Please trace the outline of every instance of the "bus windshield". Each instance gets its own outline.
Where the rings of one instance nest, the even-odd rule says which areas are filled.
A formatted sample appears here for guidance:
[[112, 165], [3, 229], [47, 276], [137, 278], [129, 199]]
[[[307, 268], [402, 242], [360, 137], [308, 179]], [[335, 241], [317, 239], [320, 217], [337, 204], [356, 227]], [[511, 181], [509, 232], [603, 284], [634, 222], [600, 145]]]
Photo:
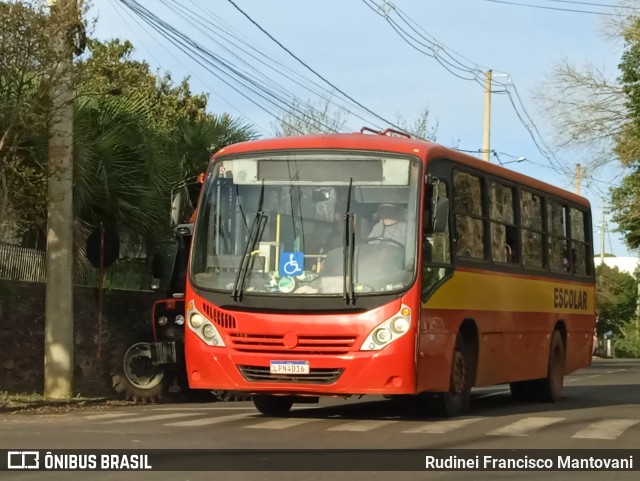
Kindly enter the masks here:
[[253, 294], [280, 296], [342, 296], [347, 289], [357, 296], [400, 291], [409, 287], [415, 278], [416, 264], [420, 163], [417, 159], [400, 155], [372, 153], [290, 151], [281, 153], [268, 153], [217, 159], [210, 167], [199, 209], [191, 262], [191, 280], [199, 289], [232, 292], [234, 297]]

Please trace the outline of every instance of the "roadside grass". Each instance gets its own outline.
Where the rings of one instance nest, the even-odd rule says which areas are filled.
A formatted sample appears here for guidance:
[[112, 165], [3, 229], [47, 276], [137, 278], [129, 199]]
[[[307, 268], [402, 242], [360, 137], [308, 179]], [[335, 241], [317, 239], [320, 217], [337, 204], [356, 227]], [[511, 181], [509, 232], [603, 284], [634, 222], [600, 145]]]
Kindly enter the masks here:
[[125, 401], [101, 397], [84, 397], [79, 394], [68, 399], [46, 399], [43, 394], [37, 393], [14, 393], [6, 391], [0, 391], [0, 413], [22, 412], [43, 413], [68, 412], [75, 409], [94, 408], [103, 408], [116, 406], [131, 405], [132, 403]]

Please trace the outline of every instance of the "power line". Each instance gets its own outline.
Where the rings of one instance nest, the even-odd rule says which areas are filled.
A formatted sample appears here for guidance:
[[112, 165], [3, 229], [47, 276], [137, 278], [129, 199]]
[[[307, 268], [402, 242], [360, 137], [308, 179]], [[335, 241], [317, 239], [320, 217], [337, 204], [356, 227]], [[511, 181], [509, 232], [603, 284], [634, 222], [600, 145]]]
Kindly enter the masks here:
[[623, 9], [636, 10], [640, 10], [640, 7], [634, 7], [618, 5], [610, 4], [605, 4], [589, 2], [580, 1], [564, 0], [546, 0], [546, 1], [558, 3], [574, 4], [608, 8]]
[[[203, 12], [216, 18], [216, 15], [201, 6], [195, 5], [202, 10], [198, 13], [178, 2], [170, 2], [162, 0], [162, 3], [182, 17], [187, 23], [193, 26], [207, 37], [218, 45], [262, 78], [274, 88], [290, 95], [283, 87], [281, 83], [275, 82], [272, 78], [261, 72], [233, 50], [239, 51], [255, 62], [267, 68], [274, 74], [281, 76], [317, 97], [323, 98], [334, 107], [367, 123], [371, 123], [370, 119], [365, 118], [346, 106], [335, 101], [334, 96], [335, 92], [329, 90], [322, 85], [309, 78], [302, 75], [257, 49], [228, 29], [222, 28], [214, 22], [206, 19], [208, 15], [202, 15]], [[227, 47], [223, 44], [228, 43], [233, 49]], [[380, 129], [380, 125], [373, 125]], [[223, 32], [218, 34], [217, 30]]]
[[494, 3], [504, 4], [516, 6], [520, 6], [532, 8], [568, 12], [609, 16], [614, 16], [618, 17], [623, 15], [619, 14], [593, 11], [572, 9], [556, 7], [545, 6], [539, 5], [527, 4], [516, 2], [512, 2], [504, 0], [485, 0], [483, 1]]
[[[484, 88], [484, 81], [485, 71], [489, 70], [453, 51], [433, 37], [415, 22], [396, 5], [387, 0], [383, 0], [380, 5], [371, 0], [362, 0], [365, 5], [385, 20], [404, 41], [424, 55], [437, 60], [448, 72], [461, 79], [475, 82]], [[497, 80], [493, 83], [504, 88], [500, 93], [507, 94], [517, 117], [529, 134], [540, 154], [547, 159], [552, 169], [563, 176], [571, 173], [557, 158], [553, 150], [548, 147], [535, 123], [529, 114], [509, 74], [506, 74], [508, 78], [506, 82]], [[419, 39], [405, 30], [402, 26], [391, 17], [390, 12], [395, 12], [401, 22], [409, 27]]]
[[389, 125], [400, 130], [404, 130], [392, 122], [379, 115], [366, 107], [347, 94], [320, 74], [297, 56], [269, 33], [245, 12], [232, 0], [226, 0], [262, 32], [286, 52], [307, 69], [319, 78], [329, 85], [346, 98], [370, 114]]
[[[119, 0], [147, 23], [175, 47], [188, 56], [198, 64], [225, 84], [269, 115], [276, 119], [280, 119], [269, 107], [278, 109], [283, 112], [289, 112], [293, 117], [304, 118], [305, 113], [296, 107], [295, 98], [289, 94], [277, 93], [262, 83], [253, 75], [243, 72], [232, 63], [207, 49], [191, 38], [166, 22], [134, 0]], [[327, 131], [336, 131], [331, 126], [318, 122]]]
[[[120, 5], [118, 0], [109, 0], [113, 5], [115, 10], [126, 25], [129, 26], [125, 19], [120, 14], [118, 10], [120, 9], [130, 17], [136, 24], [143, 31], [160, 46], [163, 46], [161, 42], [151, 33], [149, 32], [144, 24], [140, 22], [138, 18], [132, 14], [130, 10], [124, 8]], [[239, 113], [241, 117], [247, 121], [249, 121], [248, 116], [242, 112], [242, 110], [237, 107], [215, 91], [211, 91], [211, 94], [227, 105], [233, 110]], [[169, 50], [165, 50], [174, 60], [178, 64], [182, 66], [185, 71], [191, 70], [184, 64], [180, 58], [175, 55]], [[163, 65], [159, 60], [152, 55], [151, 51], [147, 50], [158, 66]], [[196, 74], [194, 74], [194, 77], [204, 84], [208, 83], [205, 81]], [[266, 131], [263, 126], [260, 125], [253, 121], [254, 124]], [[135, 30], [129, 27], [131, 31], [135, 34]]]

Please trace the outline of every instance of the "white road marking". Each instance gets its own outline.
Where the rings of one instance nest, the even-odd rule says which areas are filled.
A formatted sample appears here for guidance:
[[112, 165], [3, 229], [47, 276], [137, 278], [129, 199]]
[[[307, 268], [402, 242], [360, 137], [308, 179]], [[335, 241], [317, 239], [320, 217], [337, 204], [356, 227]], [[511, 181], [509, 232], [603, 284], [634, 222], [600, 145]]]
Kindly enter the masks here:
[[98, 414], [83, 416], [84, 419], [91, 420], [96, 420], [111, 419], [115, 418], [135, 415], [137, 413], [106, 413], [102, 414]]
[[282, 419], [274, 420], [248, 426], [245, 427], [255, 429], [285, 429], [301, 425], [320, 420], [321, 419], [310, 419], [291, 418], [287, 419]]
[[473, 399], [480, 399], [494, 396], [508, 394], [506, 393], [510, 393], [510, 390], [503, 390], [495, 392], [480, 395], [476, 396], [473, 396]]
[[191, 412], [187, 413], [178, 413], [157, 415], [147, 416], [143, 416], [132, 419], [132, 418], [113, 420], [115, 421], [109, 421], [109, 423], [114, 424], [132, 423], [139, 422], [154, 421], [158, 421], [168, 419], [186, 417], [207, 414], [202, 412]]
[[573, 438], [590, 439], [616, 439], [629, 428], [640, 422], [640, 420], [628, 419], [609, 419], [594, 422], [585, 428], [579, 431], [571, 437]]
[[556, 423], [565, 419], [566, 418], [544, 417], [528, 417], [502, 427], [486, 434], [489, 435], [516, 436], [527, 436], [549, 425]]
[[362, 420], [360, 421], [355, 421], [342, 424], [332, 427], [327, 430], [332, 431], [342, 431], [363, 432], [373, 430], [392, 423], [396, 423], [398, 421], [386, 420]]
[[227, 422], [250, 417], [257, 415], [253, 413], [243, 413], [209, 418], [205, 418], [188, 421], [177, 422], [164, 424], [165, 426], [188, 427], [201, 426], [205, 426]]
[[428, 423], [422, 426], [403, 431], [403, 433], [434, 434], [444, 434], [449, 432], [466, 426], [481, 420], [483, 418], [467, 418], [465, 419], [460, 419], [439, 421]]

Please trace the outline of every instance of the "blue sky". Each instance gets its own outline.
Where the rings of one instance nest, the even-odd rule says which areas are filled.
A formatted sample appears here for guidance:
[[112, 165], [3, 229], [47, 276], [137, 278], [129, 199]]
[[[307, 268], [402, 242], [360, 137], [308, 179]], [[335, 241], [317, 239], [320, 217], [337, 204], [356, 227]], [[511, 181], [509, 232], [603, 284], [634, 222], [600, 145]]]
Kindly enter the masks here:
[[[235, 4], [300, 59], [336, 87], [385, 120], [397, 122], [399, 115], [410, 122], [428, 107], [432, 124], [438, 122], [437, 142], [475, 152], [482, 148], [484, 95], [482, 83], [458, 78], [435, 59], [418, 52], [402, 39], [374, 8], [384, 0], [234, 0]], [[527, 113], [547, 144], [552, 143], [553, 130], [534, 99], [533, 90], [552, 78], [552, 65], [565, 57], [577, 65], [591, 63], [615, 78], [623, 45], [606, 42], [602, 34], [605, 16], [521, 6], [513, 3], [602, 12], [609, 10], [558, 0], [513, 0], [512, 4], [483, 0], [394, 0], [397, 11], [389, 10], [388, 15], [419, 41], [418, 32], [443, 48], [437, 54], [457, 67], [463, 65], [482, 72], [492, 68], [497, 82], [514, 84]], [[263, 82], [303, 101], [321, 99], [278, 73], [291, 68], [287, 76], [302, 75], [301, 83], [317, 82], [316, 90], [340, 103], [340, 95], [279, 47], [226, 0], [172, 0], [173, 11], [160, 0], [137, 0], [163, 20], [230, 62], [230, 68], [252, 68], [241, 63], [236, 50], [224, 51], [224, 42], [215, 36], [221, 27], [267, 55], [268, 68], [243, 53], [242, 57], [265, 74]], [[209, 93], [211, 110], [217, 113], [224, 111], [255, 124], [262, 136], [272, 136], [274, 119], [268, 112], [279, 113], [273, 105], [233, 84], [227, 85], [169, 43], [118, 0], [93, 0], [92, 14], [98, 17], [94, 35], [101, 39], [128, 38], [136, 47], [136, 58], [147, 60], [154, 70], [169, 71], [176, 80], [190, 75], [193, 91]], [[564, 152], [560, 157], [564, 168], [551, 169], [549, 160], [542, 155], [504, 92], [492, 94], [491, 147], [505, 163], [524, 156], [527, 161], [509, 164], [510, 168], [573, 191], [574, 181], [571, 175], [576, 162], [585, 162], [578, 152]], [[621, 173], [612, 167], [591, 173], [592, 179], [584, 180], [582, 193], [592, 201], [595, 233], [594, 252], [601, 250], [597, 232], [605, 190]], [[350, 110], [360, 112], [360, 117], [348, 116], [346, 130], [355, 131], [364, 126], [387, 126], [382, 120], [351, 105]], [[629, 255], [617, 232], [606, 233], [605, 250], [620, 255]], [[178, 15], [175, 5], [196, 13], [196, 20], [188, 21]], [[449, 65], [449, 70], [463, 77], [473, 75]], [[589, 1], [600, 4], [615, 4], [613, 0]], [[412, 32], [399, 14], [418, 30]], [[505, 91], [496, 83], [493, 90]], [[412, 38], [408, 41], [422, 49]], [[445, 54], [453, 54], [457, 63]], [[616, 227], [608, 222], [609, 231]]]

